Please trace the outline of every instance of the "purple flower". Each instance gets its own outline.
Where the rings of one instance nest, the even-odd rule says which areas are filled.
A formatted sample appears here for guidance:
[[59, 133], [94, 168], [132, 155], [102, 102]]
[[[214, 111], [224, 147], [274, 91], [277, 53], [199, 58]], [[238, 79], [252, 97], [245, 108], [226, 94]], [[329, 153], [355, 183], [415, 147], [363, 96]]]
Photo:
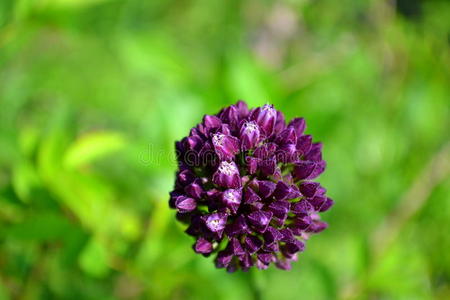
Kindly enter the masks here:
[[213, 183], [219, 186], [226, 188], [239, 188], [241, 185], [241, 179], [238, 168], [235, 162], [230, 162], [222, 161], [219, 166], [216, 172], [213, 174], [212, 179]]
[[224, 203], [226, 207], [230, 209], [231, 213], [236, 214], [237, 211], [240, 206], [241, 201], [242, 197], [242, 191], [240, 190], [233, 189], [229, 189], [225, 191], [224, 191], [222, 195], [222, 198]]
[[251, 118], [251, 119], [256, 121], [256, 122], [260, 127], [264, 133], [268, 136], [272, 134], [277, 120], [277, 112], [274, 108], [273, 105], [265, 105], [261, 108], [256, 108], [253, 112]]
[[214, 146], [215, 151], [218, 156], [220, 160], [232, 160], [234, 157], [239, 151], [239, 140], [235, 137], [228, 135], [226, 135], [221, 133], [217, 133], [212, 136], [212, 142]]
[[245, 102], [240, 101], [236, 104], [225, 108], [215, 115], [205, 115], [201, 123], [191, 129], [189, 136], [176, 143], [176, 155], [179, 165], [174, 187], [170, 195], [169, 206], [177, 211], [177, 219], [188, 225], [186, 233], [195, 238], [194, 251], [204, 256], [215, 255], [215, 265], [219, 268], [225, 268], [229, 273], [240, 269], [246, 271], [253, 266], [265, 270], [272, 264], [281, 269], [288, 270], [293, 262], [297, 260], [298, 253], [304, 251], [306, 240], [313, 234], [319, 233], [327, 228], [327, 224], [320, 220], [319, 213], [327, 211], [333, 204], [333, 200], [326, 196], [326, 191], [315, 179], [325, 170], [326, 164], [322, 156], [322, 143], [314, 143], [311, 135], [305, 135], [306, 124], [304, 118], [296, 118], [287, 124], [283, 114], [270, 105], [249, 110]]
[[204, 254], [208, 254], [212, 252], [213, 251], [213, 247], [212, 243], [207, 240], [203, 238], [199, 238], [196, 242], [194, 246], [194, 251], [198, 253]]
[[196, 202], [194, 199], [184, 196], [179, 196], [175, 201], [175, 206], [179, 212], [183, 213], [188, 212], [190, 212], [196, 209]]
[[273, 215], [273, 213], [259, 210], [260, 211], [255, 211], [249, 214], [248, 217], [249, 223], [254, 227], [257, 232], [264, 233], [269, 225], [270, 222]]
[[257, 145], [260, 140], [261, 135], [259, 127], [254, 121], [250, 121], [252, 122], [244, 122], [241, 127], [240, 131], [241, 149], [244, 151], [249, 150], [253, 148]]
[[214, 214], [204, 216], [204, 221], [206, 226], [211, 232], [216, 233], [220, 235], [223, 231], [224, 230], [227, 223], [227, 215], [223, 213], [212, 213]]
[[262, 247], [263, 243], [257, 236], [250, 235], [247, 235], [246, 239], [245, 237], [245, 247], [249, 254], [253, 254], [255, 253]]

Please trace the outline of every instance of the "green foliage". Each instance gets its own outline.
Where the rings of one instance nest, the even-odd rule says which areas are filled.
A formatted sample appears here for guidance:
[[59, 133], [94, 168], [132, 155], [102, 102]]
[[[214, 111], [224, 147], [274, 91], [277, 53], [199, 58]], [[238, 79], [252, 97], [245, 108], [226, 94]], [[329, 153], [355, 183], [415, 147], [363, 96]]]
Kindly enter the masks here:
[[[0, 5], [0, 299], [250, 299], [255, 283], [265, 299], [450, 299], [450, 212], [449, 201], [450, 55], [448, 37], [450, 33], [450, 4], [446, 1], [422, 1], [419, 16], [404, 16], [393, 7], [393, 1], [237, 1], [201, 0], [186, 1], [100, 0], [1, 0]], [[244, 99], [252, 106], [273, 103], [289, 117], [304, 116], [308, 122], [308, 132], [324, 143], [324, 155], [329, 165], [321, 180], [337, 204], [325, 217], [331, 228], [309, 241], [308, 248], [290, 273], [272, 269], [257, 274], [254, 283], [248, 274], [228, 274], [214, 268], [210, 258], [202, 258], [190, 249], [192, 242], [167, 206], [175, 169], [173, 142], [186, 135], [205, 113], [213, 113], [239, 99]]]

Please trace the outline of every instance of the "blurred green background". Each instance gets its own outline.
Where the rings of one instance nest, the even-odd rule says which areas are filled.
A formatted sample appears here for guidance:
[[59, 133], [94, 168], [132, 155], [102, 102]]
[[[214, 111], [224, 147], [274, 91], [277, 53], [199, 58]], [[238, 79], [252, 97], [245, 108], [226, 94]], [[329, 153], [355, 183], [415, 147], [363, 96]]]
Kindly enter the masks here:
[[191, 250], [193, 240], [184, 233], [167, 204], [174, 177], [173, 143], [187, 134], [205, 113], [212, 113], [243, 98], [252, 106], [272, 103], [290, 118], [303, 115], [308, 123], [307, 132], [324, 143], [324, 155], [329, 167], [320, 179], [337, 205], [323, 216], [331, 228], [312, 238], [290, 273], [271, 268], [256, 274], [256, 285], [261, 287], [263, 299], [450, 299], [450, 181], [449, 177], [450, 79], [450, 1], [409, 1], [293, 0], [287, 1], [239, 0], [0, 0], [0, 299], [252, 299], [252, 278], [246, 273], [228, 274]]

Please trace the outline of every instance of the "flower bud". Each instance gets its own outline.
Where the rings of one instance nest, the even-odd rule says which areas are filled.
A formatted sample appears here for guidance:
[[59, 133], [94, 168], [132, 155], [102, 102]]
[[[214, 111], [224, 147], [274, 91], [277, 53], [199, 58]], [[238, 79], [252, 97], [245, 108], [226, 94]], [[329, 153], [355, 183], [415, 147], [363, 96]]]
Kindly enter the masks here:
[[261, 136], [259, 127], [256, 123], [252, 121], [253, 122], [247, 122], [243, 123], [240, 130], [241, 148], [244, 151], [252, 149], [257, 145], [260, 140]]
[[204, 219], [206, 227], [212, 232], [217, 233], [218, 233], [222, 232], [225, 228], [227, 220], [227, 215], [222, 213], [213, 213], [213, 214], [205, 216]]
[[233, 162], [222, 161], [219, 166], [217, 170], [214, 174], [212, 179], [213, 183], [222, 187], [235, 189], [241, 187], [241, 180], [239, 172], [237, 165]]
[[296, 133], [297, 137], [298, 137], [302, 136], [306, 128], [306, 124], [304, 118], [294, 118], [288, 125], [288, 127], [293, 127]]
[[272, 133], [274, 129], [277, 118], [277, 112], [273, 107], [273, 105], [265, 105], [261, 108], [257, 108], [257, 109], [253, 111], [251, 119], [256, 121], [257, 125], [258, 124], [262, 131], [266, 136], [270, 136]]
[[194, 246], [194, 250], [196, 253], [207, 254], [211, 253], [213, 250], [212, 243], [207, 240], [203, 238], [199, 238], [196, 242]]
[[259, 211], [255, 211], [248, 215], [248, 219], [250, 224], [254, 227], [257, 232], [263, 233], [265, 232], [271, 220], [273, 215], [271, 212]]
[[229, 189], [222, 193], [222, 200], [225, 206], [230, 209], [230, 211], [235, 215], [240, 206], [242, 197], [242, 191], [237, 189]]
[[220, 160], [228, 160], [226, 161], [233, 159], [235, 155], [239, 152], [239, 143], [238, 139], [232, 136], [227, 135], [219, 133], [214, 135], [213, 134], [212, 141], [215, 151], [215, 152], [218, 156]]
[[195, 200], [192, 198], [187, 197], [183, 196], [179, 196], [175, 201], [175, 206], [180, 213], [183, 213], [190, 212], [196, 209], [197, 205]]

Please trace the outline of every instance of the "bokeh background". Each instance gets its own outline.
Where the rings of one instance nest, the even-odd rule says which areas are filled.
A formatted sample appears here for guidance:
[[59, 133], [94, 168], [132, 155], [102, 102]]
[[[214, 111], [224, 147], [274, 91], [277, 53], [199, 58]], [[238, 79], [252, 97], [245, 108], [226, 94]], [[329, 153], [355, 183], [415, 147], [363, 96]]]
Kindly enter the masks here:
[[[288, 1], [240, 0], [0, 0], [0, 299], [252, 299], [254, 286], [260, 287], [262, 299], [450, 299], [450, 181], [449, 177], [450, 79], [450, 1], [405, 0], [292, 0]], [[252, 277], [244, 273], [230, 274], [214, 268], [211, 260], [195, 254], [191, 248], [193, 240], [184, 233], [167, 204], [176, 166], [173, 154], [174, 141], [184, 137], [205, 113], [211, 114], [241, 98], [253, 106], [272, 103], [289, 117], [304, 116], [308, 123], [307, 131], [324, 144], [324, 156], [329, 165], [321, 180], [337, 204], [323, 216], [331, 228], [311, 239], [291, 272], [271, 268]]]

